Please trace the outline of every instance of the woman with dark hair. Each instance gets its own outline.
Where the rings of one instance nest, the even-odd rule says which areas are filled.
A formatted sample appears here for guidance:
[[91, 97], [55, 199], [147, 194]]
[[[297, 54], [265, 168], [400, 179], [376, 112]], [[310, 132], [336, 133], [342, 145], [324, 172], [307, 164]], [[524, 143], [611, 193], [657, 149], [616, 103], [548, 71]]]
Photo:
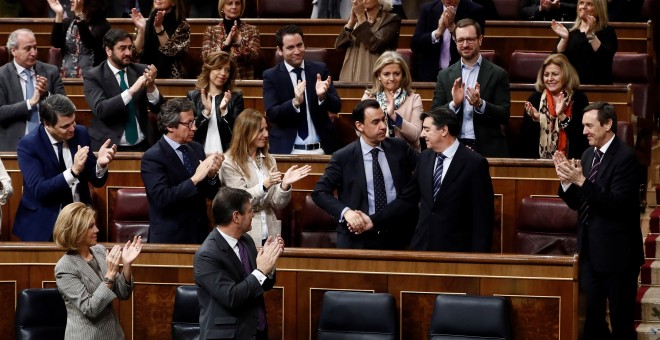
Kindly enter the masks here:
[[560, 151], [569, 158], [580, 159], [583, 152], [588, 146], [587, 138], [582, 134], [582, 117], [584, 109], [589, 103], [585, 94], [578, 90], [580, 83], [577, 73], [563, 54], [554, 54], [547, 57], [538, 73], [535, 85], [536, 90], [525, 103], [525, 113], [521, 129], [521, 156], [525, 158], [542, 159], [552, 159], [555, 152]]
[[137, 30], [137, 35], [134, 42], [136, 52], [140, 57], [140, 62], [147, 65], [154, 64], [158, 71], [157, 78], [169, 78], [174, 79], [185, 78], [185, 71], [182, 63], [190, 44], [190, 27], [184, 16], [183, 0], [154, 0], [152, 11], [147, 21], [135, 8], [131, 10], [131, 18]]
[[61, 69], [62, 77], [75, 78], [81, 78], [83, 72], [107, 59], [103, 46], [103, 37], [110, 28], [110, 24], [105, 17], [104, 10], [105, 4], [104, 0], [71, 0], [71, 9], [76, 17], [64, 19], [64, 9], [59, 0], [47, 0], [50, 7], [55, 14], [55, 21], [53, 25], [51, 36], [51, 46], [61, 49], [62, 62]]
[[124, 339], [124, 335], [112, 302], [117, 298], [124, 300], [130, 299], [133, 288], [132, 264], [141, 252], [142, 242], [140, 237], [136, 236], [124, 245], [114, 245], [110, 251], [97, 242], [98, 229], [95, 222], [96, 216], [94, 209], [80, 202], [74, 202], [62, 208], [54, 226], [53, 239], [57, 245], [67, 249], [67, 253], [59, 260], [55, 267], [55, 275], [57, 287], [64, 300], [67, 311], [67, 320], [65, 332], [65, 339], [77, 340], [100, 339]]
[[238, 68], [238, 73], [235, 79], [255, 79], [254, 70], [254, 64], [259, 59], [260, 43], [259, 32], [256, 26], [245, 23], [241, 19], [245, 11], [245, 0], [220, 0], [218, 3], [218, 11], [222, 20], [218, 25], [208, 26], [203, 36], [202, 53], [203, 58], [215, 51], [225, 51], [231, 54], [236, 61]]
[[196, 89], [188, 92], [187, 97], [194, 105], [195, 123], [197, 130], [193, 139], [203, 145], [206, 155], [216, 152], [222, 153], [228, 150], [231, 141], [234, 122], [236, 118], [244, 108], [243, 94], [235, 88], [235, 78], [237, 71], [237, 64], [228, 53], [223, 51], [218, 51], [210, 54], [205, 58], [201, 73], [197, 78]]
[[221, 182], [228, 187], [239, 188], [248, 191], [252, 197], [252, 205], [255, 215], [252, 221], [252, 229], [248, 232], [256, 244], [263, 245], [270, 235], [274, 238], [281, 234], [281, 221], [277, 220], [274, 210], [285, 207], [290, 202], [292, 184], [307, 176], [311, 169], [309, 165], [302, 166], [294, 165], [283, 174], [277, 169], [275, 158], [269, 154], [268, 129], [265, 115], [253, 109], [247, 109], [240, 114], [236, 120], [231, 144], [220, 170]]
[[555, 52], [564, 54], [572, 65], [578, 72], [580, 83], [585, 84], [613, 84], [612, 73], [613, 58], [618, 48], [617, 36], [613, 27], [608, 25], [607, 0], [579, 0], [577, 7], [577, 17], [572, 28], [568, 30], [560, 23], [553, 20], [550, 27], [560, 37]]

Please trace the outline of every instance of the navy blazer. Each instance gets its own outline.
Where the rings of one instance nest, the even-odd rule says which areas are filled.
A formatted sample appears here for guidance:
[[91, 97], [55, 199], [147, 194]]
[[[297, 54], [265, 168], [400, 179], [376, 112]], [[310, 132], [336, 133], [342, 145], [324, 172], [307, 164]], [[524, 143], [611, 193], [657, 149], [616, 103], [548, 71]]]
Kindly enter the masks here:
[[[23, 194], [17, 211], [13, 229], [14, 234], [24, 241], [47, 241], [52, 237], [53, 227], [62, 205], [62, 197], [67, 196], [72, 197], [71, 189], [59, 168], [59, 161], [43, 125], [38, 127], [19, 141], [17, 152], [18, 162], [23, 178]], [[79, 182], [77, 189], [81, 202], [91, 204], [91, 198], [88, 183], [90, 183], [95, 187], [103, 187], [107, 179], [107, 171], [101, 179], [96, 177], [96, 157], [90, 148], [84, 170], [79, 175]], [[75, 129], [73, 137], [67, 141], [73, 160], [78, 146], [90, 146], [90, 139], [85, 127], [78, 125]]]
[[[256, 335], [259, 305], [264, 305], [263, 293], [272, 288], [275, 283], [275, 276], [267, 278], [261, 286], [256, 277], [250, 274], [246, 276], [244, 268], [237, 255], [217, 229], [214, 228], [195, 254], [193, 267], [195, 283], [198, 288], [198, 296], [200, 308], [200, 339], [252, 339]], [[252, 238], [246, 234], [240, 237], [247, 247], [248, 255], [252, 268], [256, 268], [257, 249]]]
[[[0, 151], [16, 151], [19, 139], [25, 136], [26, 126], [26, 121], [30, 119], [32, 112], [28, 110], [19, 75], [13, 61], [11, 61], [0, 67]], [[60, 71], [58, 67], [38, 61], [37, 61], [34, 67], [36, 74], [47, 78], [48, 82], [48, 91], [45, 95], [54, 94], [61, 94], [65, 95], [65, 90], [60, 75]]]
[[[432, 44], [431, 33], [438, 28], [438, 21], [444, 10], [442, 2], [434, 0], [421, 5], [420, 14], [411, 42], [411, 48], [419, 64], [417, 67], [417, 74], [413, 76], [415, 81], [422, 81], [435, 82], [439, 71], [440, 71], [439, 65], [442, 42], [442, 35], [438, 44]], [[460, 1], [456, 9], [455, 22], [465, 18], [470, 18], [478, 22], [482, 29], [482, 35], [485, 31], [485, 23], [486, 13], [483, 7], [475, 2], [465, 0]], [[458, 61], [460, 56], [453, 38], [450, 42], [450, 52], [451, 58], [450, 65]]]
[[411, 182], [397, 198], [387, 208], [372, 217], [374, 224], [393, 218], [408, 205], [419, 205], [419, 219], [410, 246], [410, 250], [468, 252], [490, 252], [492, 248], [492, 238], [494, 218], [494, 193], [487, 160], [482, 156], [460, 144], [444, 177], [437, 202], [433, 197], [433, 176], [436, 154], [430, 148], [422, 152]]
[[[559, 186], [559, 195], [571, 209], [578, 210], [585, 199], [589, 204], [589, 217], [588, 234], [583, 226], [578, 222], [578, 251], [588, 250], [588, 254], [582, 255], [589, 258], [594, 270], [601, 272], [615, 272], [629, 269], [633, 266], [638, 266], [644, 263], [643, 244], [639, 216], [639, 203], [638, 182], [639, 164], [633, 150], [616, 136], [601, 161], [594, 184], [586, 179], [581, 188], [572, 184], [566, 192]], [[592, 166], [595, 147], [589, 147], [582, 155], [581, 162], [584, 176], [588, 177]]]
[[[107, 139], [111, 139], [112, 143], [118, 145], [124, 132], [129, 110], [121, 97], [122, 91], [115, 75], [109, 67], [107, 60], [97, 66], [92, 68], [83, 74], [84, 90], [85, 98], [92, 111], [93, 115], [89, 130], [93, 149], [98, 149]], [[134, 94], [133, 98], [140, 130], [143, 132], [147, 141], [152, 144], [155, 132], [149, 123], [148, 112], [158, 113], [164, 100], [161, 93], [157, 104], [153, 105], [148, 101], [146, 87]], [[146, 65], [142, 64], [131, 63], [126, 69], [127, 79], [130, 88], [144, 72]]]
[[[291, 101], [295, 97], [290, 75], [285, 66], [283, 61], [272, 68], [263, 72], [263, 95], [266, 114], [271, 126], [269, 137], [270, 152], [274, 154], [290, 154], [297, 136], [298, 123], [301, 118], [300, 113], [296, 112]], [[332, 154], [338, 147], [338, 142], [334, 132], [334, 128], [327, 112], [338, 113], [341, 109], [341, 101], [332, 83], [323, 102], [320, 106], [315, 88], [317, 75], [319, 73], [324, 81], [330, 74], [326, 64], [305, 60], [306, 96], [309, 101], [310, 115], [317, 133], [320, 139], [322, 147], [326, 154]]]
[[[149, 215], [150, 219], [149, 238], [149, 243], [201, 243], [208, 234], [209, 222], [207, 215], [206, 198], [213, 199], [221, 183], [217, 178], [213, 181], [206, 179], [195, 185], [180, 159], [174, 150], [162, 136], [159, 141], [144, 153], [141, 164], [141, 174], [145, 187], [149, 203]], [[188, 153], [194, 165], [205, 159], [205, 154], [203, 148], [199, 143], [193, 141], [187, 144]]]
[[[480, 85], [480, 96], [486, 103], [485, 113], [480, 114], [474, 113], [473, 118], [474, 130], [476, 142], [474, 149], [486, 157], [509, 157], [507, 142], [502, 128], [508, 124], [510, 116], [510, 97], [508, 75], [505, 70], [482, 57], [481, 64], [477, 80]], [[451, 91], [454, 81], [462, 76], [461, 65], [460, 61], [439, 72], [431, 108], [448, 107], [452, 99]], [[462, 125], [463, 119], [463, 104], [458, 110], [457, 116]]]

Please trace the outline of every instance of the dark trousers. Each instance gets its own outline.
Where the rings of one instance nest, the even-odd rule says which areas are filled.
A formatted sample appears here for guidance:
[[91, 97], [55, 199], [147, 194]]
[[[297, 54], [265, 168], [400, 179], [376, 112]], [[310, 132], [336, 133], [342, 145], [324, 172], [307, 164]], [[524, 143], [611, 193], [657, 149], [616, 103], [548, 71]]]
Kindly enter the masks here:
[[[588, 340], [592, 339], [633, 340], [637, 338], [634, 324], [634, 314], [640, 267], [634, 264], [622, 271], [614, 272], [598, 272], [594, 270], [588, 258], [580, 260], [580, 286], [586, 296], [586, 312], [583, 339]], [[611, 333], [606, 320], [606, 306], [609, 301]]]

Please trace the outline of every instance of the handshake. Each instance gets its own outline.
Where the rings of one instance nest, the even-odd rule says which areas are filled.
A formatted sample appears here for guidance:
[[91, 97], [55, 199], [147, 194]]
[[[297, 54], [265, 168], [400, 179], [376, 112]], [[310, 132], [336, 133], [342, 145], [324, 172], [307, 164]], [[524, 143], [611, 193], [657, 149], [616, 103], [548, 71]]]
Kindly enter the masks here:
[[344, 215], [344, 219], [347, 223], [349, 231], [358, 235], [373, 228], [373, 223], [371, 219], [368, 215], [363, 212], [359, 210], [354, 210], [348, 209]]

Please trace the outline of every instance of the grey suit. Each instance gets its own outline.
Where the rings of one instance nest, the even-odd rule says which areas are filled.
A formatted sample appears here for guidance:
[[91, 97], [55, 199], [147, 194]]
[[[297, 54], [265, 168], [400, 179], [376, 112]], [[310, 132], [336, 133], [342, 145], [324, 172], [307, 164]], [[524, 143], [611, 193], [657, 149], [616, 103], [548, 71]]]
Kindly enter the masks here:
[[117, 316], [113, 309], [112, 302], [117, 297], [124, 300], [130, 298], [133, 289], [132, 282], [126, 282], [122, 274], [118, 274], [112, 290], [108, 288], [101, 278], [107, 271], [105, 246], [97, 245], [89, 248], [100, 268], [101, 274], [97, 274], [87, 262], [76, 252], [70, 251], [59, 260], [55, 268], [56, 283], [59, 291], [62, 295], [67, 309], [67, 322], [65, 334], [65, 338], [69, 340], [79, 339], [83, 340], [96, 339], [123, 339], [124, 335]]
[[[30, 119], [31, 112], [28, 110], [19, 75], [14, 62], [9, 62], [0, 68], [0, 151], [16, 151], [18, 140], [25, 135], [26, 127], [26, 121]], [[34, 67], [36, 74], [48, 78], [48, 94], [52, 93], [57, 94], [65, 94], [64, 87], [60, 75], [59, 69], [55, 66], [38, 61]]]

